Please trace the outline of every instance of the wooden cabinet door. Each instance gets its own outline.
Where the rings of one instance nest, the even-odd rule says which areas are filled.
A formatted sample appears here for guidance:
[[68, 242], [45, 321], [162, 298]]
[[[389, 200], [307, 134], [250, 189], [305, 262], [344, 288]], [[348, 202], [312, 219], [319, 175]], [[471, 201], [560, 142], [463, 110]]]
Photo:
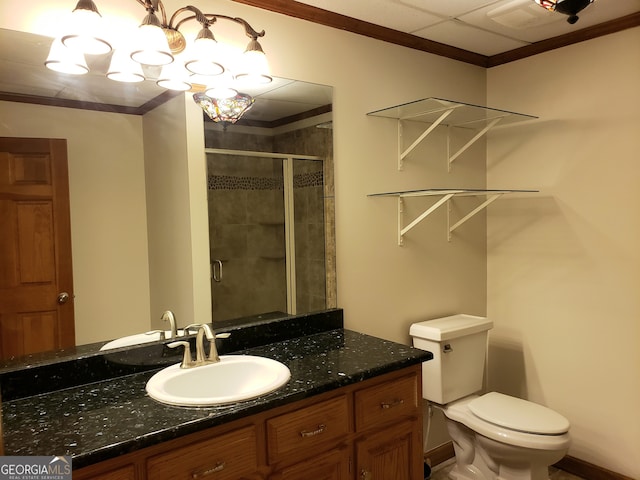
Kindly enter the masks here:
[[422, 459], [420, 435], [414, 421], [406, 421], [395, 426], [377, 431], [360, 439], [356, 443], [356, 479], [361, 480], [423, 480], [423, 463]]
[[68, 176], [66, 140], [59, 140], [0, 137], [0, 279], [0, 359], [66, 347], [75, 345]]

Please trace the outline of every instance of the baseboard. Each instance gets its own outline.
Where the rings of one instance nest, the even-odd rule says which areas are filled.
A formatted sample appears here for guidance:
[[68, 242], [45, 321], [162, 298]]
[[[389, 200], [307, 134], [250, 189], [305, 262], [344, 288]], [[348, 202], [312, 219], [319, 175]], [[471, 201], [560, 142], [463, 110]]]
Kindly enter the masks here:
[[425, 462], [429, 464], [432, 468], [452, 458], [454, 458], [455, 454], [453, 444], [451, 441], [446, 443], [432, 449], [428, 450], [424, 455]]
[[609, 470], [577, 458], [569, 456], [566, 456], [555, 464], [555, 467], [572, 474], [588, 480], [633, 480], [632, 478]]
[[[566, 456], [553, 466], [564, 471], [588, 480], [635, 480], [630, 477], [617, 473], [596, 465], [574, 457]], [[455, 454], [452, 442], [448, 442], [426, 452], [424, 455], [425, 460], [432, 468], [454, 457]]]

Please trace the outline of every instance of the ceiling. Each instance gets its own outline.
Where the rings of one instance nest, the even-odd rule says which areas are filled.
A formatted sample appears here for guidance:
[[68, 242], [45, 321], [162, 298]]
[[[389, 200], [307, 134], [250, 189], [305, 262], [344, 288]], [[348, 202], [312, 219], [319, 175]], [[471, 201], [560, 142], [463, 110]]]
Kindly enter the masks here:
[[578, 23], [568, 24], [566, 15], [548, 11], [531, 0], [279, 0], [233, 0], [239, 2], [391, 42], [483, 66], [489, 67], [597, 36], [640, 25], [640, 0], [596, 0], [579, 13]]
[[640, 11], [640, 0], [597, 0], [579, 13], [579, 21], [573, 25], [568, 24], [566, 15], [544, 9], [531, 0], [347, 0], [296, 0], [302, 3], [437, 42], [487, 56], [491, 56], [574, 31], [606, 22]]

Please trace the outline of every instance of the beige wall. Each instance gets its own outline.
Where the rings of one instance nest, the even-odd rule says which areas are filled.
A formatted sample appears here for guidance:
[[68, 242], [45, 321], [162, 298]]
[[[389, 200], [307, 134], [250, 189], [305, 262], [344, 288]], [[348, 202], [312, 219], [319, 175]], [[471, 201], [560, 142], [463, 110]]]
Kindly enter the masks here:
[[640, 414], [640, 248], [640, 116], [637, 111], [640, 106], [640, 28], [635, 28], [488, 70], [488, 103], [503, 105], [541, 117], [536, 121], [496, 133], [489, 139], [488, 184], [493, 187], [539, 187], [540, 195], [501, 201], [488, 211], [488, 315], [497, 323], [490, 335], [490, 385], [550, 406], [570, 418], [573, 443], [569, 454], [635, 478], [640, 478]]
[[149, 329], [149, 302], [146, 215], [142, 136], [142, 119], [136, 116], [7, 102], [0, 102], [0, 136], [62, 138], [67, 139], [70, 190], [76, 329], [77, 344], [85, 344]]
[[165, 310], [173, 310], [179, 327], [194, 323], [211, 322], [211, 298], [209, 278], [209, 263], [208, 218], [206, 190], [206, 164], [204, 150], [204, 133], [202, 111], [186, 94], [177, 97], [150, 112], [144, 116], [144, 149], [148, 220], [150, 285], [152, 321], [152, 328], [167, 328], [159, 321], [160, 314]]

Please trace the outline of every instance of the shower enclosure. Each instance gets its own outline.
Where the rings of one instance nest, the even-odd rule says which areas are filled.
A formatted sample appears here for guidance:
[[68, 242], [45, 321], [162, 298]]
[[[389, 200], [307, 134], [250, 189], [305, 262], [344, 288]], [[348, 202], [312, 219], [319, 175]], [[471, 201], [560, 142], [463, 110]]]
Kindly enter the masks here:
[[207, 149], [207, 170], [213, 320], [222, 320], [268, 314], [296, 314], [326, 309], [325, 238], [323, 161], [320, 157], [218, 149]]

